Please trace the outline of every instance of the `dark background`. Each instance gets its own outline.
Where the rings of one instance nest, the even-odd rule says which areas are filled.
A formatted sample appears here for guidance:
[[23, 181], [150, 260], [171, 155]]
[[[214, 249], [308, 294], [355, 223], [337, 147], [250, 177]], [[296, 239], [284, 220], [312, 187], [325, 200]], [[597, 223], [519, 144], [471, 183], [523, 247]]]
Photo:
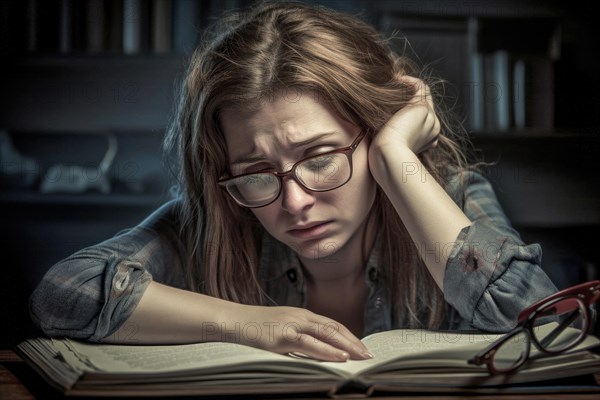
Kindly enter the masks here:
[[[27, 337], [38, 334], [29, 321], [27, 299], [47, 268], [76, 250], [98, 242], [138, 222], [169, 198], [170, 179], [161, 151], [161, 141], [172, 110], [174, 87], [182, 72], [189, 52], [205, 27], [226, 9], [246, 6], [250, 1], [208, 1], [174, 0], [170, 2], [141, 1], [138, 8], [130, 8], [121, 1], [0, 1], [0, 100], [0, 223], [2, 328], [0, 332], [0, 347], [12, 346]], [[419, 63], [448, 81], [445, 97], [469, 130], [472, 141], [485, 161], [499, 161], [487, 171], [501, 202], [525, 242], [539, 242], [544, 250], [542, 266], [560, 288], [599, 277], [600, 190], [594, 172], [600, 149], [597, 20], [585, 1], [378, 1], [356, 0], [313, 2], [357, 14], [386, 33], [405, 35], [409, 43], [399, 40], [396, 48], [418, 57]], [[500, 50], [508, 53], [511, 79], [514, 63], [521, 59], [526, 65], [525, 84], [520, 88], [526, 111], [525, 123], [519, 124], [512, 113], [507, 127], [493, 123], [498, 96], [487, 96], [478, 104], [472, 94], [474, 88], [494, 87], [494, 78], [473, 76], [472, 61], [475, 54], [487, 59]], [[97, 167], [105, 152], [110, 134], [118, 140], [118, 153], [107, 175], [112, 188], [108, 195], [92, 190], [81, 193], [40, 193], [40, 186], [51, 165], [62, 164], [68, 174], [71, 166]], [[160, 47], [153, 32], [157, 27], [158, 8], [166, 5], [172, 25], [166, 27], [168, 48]], [[121, 39], [126, 23], [139, 26], [138, 50], [127, 54]], [[483, 107], [483, 123], [474, 117], [474, 104]], [[87, 181], [97, 180], [97, 175], [87, 174]], [[511, 111], [518, 100], [510, 100]], [[514, 90], [509, 87], [500, 98]]]

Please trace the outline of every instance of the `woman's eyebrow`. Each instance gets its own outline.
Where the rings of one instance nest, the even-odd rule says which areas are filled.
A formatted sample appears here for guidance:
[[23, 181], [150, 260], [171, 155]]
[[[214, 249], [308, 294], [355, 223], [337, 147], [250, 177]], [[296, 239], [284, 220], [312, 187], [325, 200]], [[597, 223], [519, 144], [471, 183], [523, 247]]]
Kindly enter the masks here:
[[290, 144], [298, 148], [306, 147], [308, 145], [315, 142], [316, 141], [322, 139], [324, 139], [330, 136], [339, 133], [336, 131], [329, 131], [331, 132], [326, 132], [318, 133], [313, 136], [303, 140], [297, 141], [289, 140]]
[[[311, 137], [298, 141], [289, 140], [290, 145], [296, 148], [302, 148], [307, 146], [319, 140], [324, 139], [331, 136], [340, 133], [337, 131], [330, 131], [328, 132], [324, 132], [318, 133]], [[255, 151], [251, 153], [246, 155], [241, 156], [230, 163], [231, 165], [244, 164], [248, 164], [256, 162], [265, 161], [265, 156]]]

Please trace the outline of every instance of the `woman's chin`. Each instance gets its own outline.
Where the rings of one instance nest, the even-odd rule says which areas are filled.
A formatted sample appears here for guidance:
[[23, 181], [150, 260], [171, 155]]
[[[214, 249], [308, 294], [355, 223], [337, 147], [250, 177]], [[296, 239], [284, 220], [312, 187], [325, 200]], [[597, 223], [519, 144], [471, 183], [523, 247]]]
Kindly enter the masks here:
[[335, 256], [343, 245], [342, 242], [334, 237], [328, 237], [305, 241], [301, 243], [289, 243], [288, 245], [301, 259], [312, 260], [314, 261], [330, 259]]

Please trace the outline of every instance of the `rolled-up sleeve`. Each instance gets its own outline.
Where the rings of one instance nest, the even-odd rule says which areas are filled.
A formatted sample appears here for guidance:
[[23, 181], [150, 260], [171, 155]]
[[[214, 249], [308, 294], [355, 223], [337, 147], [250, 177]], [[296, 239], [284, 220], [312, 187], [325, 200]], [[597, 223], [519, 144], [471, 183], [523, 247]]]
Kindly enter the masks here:
[[557, 290], [555, 286], [541, 268], [542, 250], [539, 244], [525, 244], [509, 222], [498, 201], [491, 185], [481, 174], [472, 171], [462, 175], [465, 180], [463, 196], [460, 202], [467, 217], [472, 221], [471, 225], [462, 229], [457, 238], [447, 263], [444, 280], [444, 295], [447, 301], [459, 314], [462, 320], [461, 329], [468, 327], [487, 331], [506, 331], [515, 326], [518, 315], [522, 309]]
[[62, 336], [91, 341], [99, 341], [115, 332], [129, 317], [137, 305], [147, 286], [153, 279], [163, 283], [178, 287], [184, 287], [183, 272], [183, 245], [179, 237], [179, 227], [177, 215], [178, 201], [171, 201], [156, 211], [139, 225], [101, 243], [81, 250], [54, 265], [45, 275], [32, 294], [30, 301], [30, 312], [33, 320], [47, 336]]

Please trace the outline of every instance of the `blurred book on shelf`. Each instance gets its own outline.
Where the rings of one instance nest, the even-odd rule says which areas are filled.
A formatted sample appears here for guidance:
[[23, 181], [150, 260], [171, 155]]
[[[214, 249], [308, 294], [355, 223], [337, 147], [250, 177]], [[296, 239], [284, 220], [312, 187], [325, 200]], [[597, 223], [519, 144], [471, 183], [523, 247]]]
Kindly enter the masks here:
[[194, 0], [60, 0], [52, 1], [38, 0], [12, 1], [2, 2], [2, 15], [7, 24], [3, 23], [0, 33], [3, 45], [2, 52], [8, 55], [55, 55], [59, 56], [89, 54], [113, 54], [122, 55], [188, 53], [192, 51], [197, 43], [209, 14], [213, 16], [224, 7], [216, 2], [205, 3]]
[[469, 29], [469, 35], [476, 35], [470, 54], [470, 73], [473, 80], [480, 78], [479, 84], [475, 85], [475, 93], [471, 101], [484, 101], [483, 108], [473, 103], [470, 108], [472, 124], [471, 128], [479, 133], [494, 133], [519, 130], [531, 128], [550, 132], [554, 129], [554, 62], [559, 59], [560, 25], [556, 20], [543, 18], [537, 19], [517, 19], [481, 18], [477, 20], [476, 29]]
[[152, 51], [157, 54], [167, 53], [171, 51], [172, 47], [172, 0], [155, 0], [152, 5], [152, 29], [151, 33], [152, 45]]

